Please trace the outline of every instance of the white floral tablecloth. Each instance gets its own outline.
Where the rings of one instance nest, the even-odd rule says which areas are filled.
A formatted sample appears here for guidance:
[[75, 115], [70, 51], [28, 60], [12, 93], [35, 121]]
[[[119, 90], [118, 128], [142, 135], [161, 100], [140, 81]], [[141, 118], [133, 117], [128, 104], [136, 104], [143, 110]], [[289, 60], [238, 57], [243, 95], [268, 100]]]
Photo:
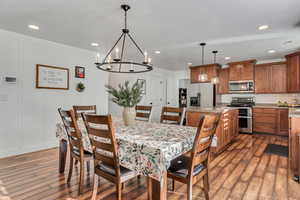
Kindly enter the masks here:
[[[188, 151], [192, 148], [195, 135], [196, 135], [196, 128], [192, 127], [154, 123], [139, 121], [137, 121], [135, 126], [128, 127], [124, 125], [121, 119], [117, 118], [113, 118], [116, 134], [117, 142], [119, 146], [119, 154], [120, 164], [125, 167], [146, 176], [150, 176], [150, 177], [160, 181], [163, 175], [170, 165], [170, 161]], [[82, 133], [84, 148], [89, 151], [92, 151], [91, 145], [83, 121], [79, 119], [78, 124]], [[60, 139], [68, 139], [62, 123], [58, 123], [57, 126], [56, 136]]]

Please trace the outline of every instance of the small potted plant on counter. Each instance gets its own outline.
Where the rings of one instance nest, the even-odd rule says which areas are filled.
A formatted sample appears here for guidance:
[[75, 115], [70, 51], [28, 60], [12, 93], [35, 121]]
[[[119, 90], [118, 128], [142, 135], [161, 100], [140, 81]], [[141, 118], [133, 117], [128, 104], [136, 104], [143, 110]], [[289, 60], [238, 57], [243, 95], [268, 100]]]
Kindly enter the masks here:
[[142, 91], [143, 83], [137, 81], [131, 86], [130, 87], [129, 81], [125, 81], [124, 85], [119, 84], [118, 88], [114, 88], [110, 85], [106, 85], [107, 91], [107, 92], [113, 96], [111, 99], [112, 101], [122, 107], [123, 107], [123, 120], [125, 125], [127, 126], [134, 125], [135, 123], [135, 119], [136, 115], [135, 106], [141, 101], [142, 97]]

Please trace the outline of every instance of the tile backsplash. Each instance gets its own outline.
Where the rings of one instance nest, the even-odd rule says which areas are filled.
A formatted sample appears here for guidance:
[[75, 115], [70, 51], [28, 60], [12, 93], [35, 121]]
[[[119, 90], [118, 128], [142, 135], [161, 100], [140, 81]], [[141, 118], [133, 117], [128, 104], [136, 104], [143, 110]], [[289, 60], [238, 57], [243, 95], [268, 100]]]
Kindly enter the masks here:
[[292, 103], [294, 98], [298, 99], [298, 103], [300, 103], [300, 94], [228, 94], [224, 95], [221, 95], [221, 103], [230, 103], [233, 96], [234, 97], [254, 97], [255, 102], [258, 103], [274, 104], [278, 102], [279, 101], [287, 101], [288, 103]]

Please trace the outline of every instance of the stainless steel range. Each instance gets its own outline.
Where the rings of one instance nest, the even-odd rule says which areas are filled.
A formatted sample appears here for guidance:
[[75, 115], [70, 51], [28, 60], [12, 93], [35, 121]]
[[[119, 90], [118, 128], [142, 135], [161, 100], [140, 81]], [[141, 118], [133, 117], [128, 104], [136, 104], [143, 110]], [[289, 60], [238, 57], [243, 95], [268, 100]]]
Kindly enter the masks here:
[[230, 105], [227, 106], [230, 107], [237, 107], [239, 112], [239, 117], [238, 115], [239, 121], [239, 131], [243, 133], [252, 133], [252, 106], [256, 104], [255, 103], [253, 97], [233, 97]]

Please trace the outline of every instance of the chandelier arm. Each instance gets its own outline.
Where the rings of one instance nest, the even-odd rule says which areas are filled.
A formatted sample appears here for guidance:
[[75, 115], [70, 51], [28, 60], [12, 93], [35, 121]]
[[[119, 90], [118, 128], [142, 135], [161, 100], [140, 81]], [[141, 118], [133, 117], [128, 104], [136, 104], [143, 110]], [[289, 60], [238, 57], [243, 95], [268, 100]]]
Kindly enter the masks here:
[[142, 55], [144, 55], [143, 51], [141, 49], [137, 44], [130, 34], [129, 32], [128, 35], [131, 40], [138, 49]]
[[122, 37], [123, 37], [124, 33], [122, 33], [120, 37], [119, 37], [117, 41], [110, 50], [103, 60], [103, 64], [107, 58], [116, 46]]
[[[120, 61], [121, 62], [123, 61], [124, 49], [126, 37], [126, 33], [124, 33], [123, 36], [122, 47], [121, 52], [121, 56]], [[119, 71], [121, 71], [121, 64], [120, 62], [119, 66]]]
[[125, 29], [127, 29], [127, 10], [125, 10], [125, 24], [124, 22], [125, 26]]

